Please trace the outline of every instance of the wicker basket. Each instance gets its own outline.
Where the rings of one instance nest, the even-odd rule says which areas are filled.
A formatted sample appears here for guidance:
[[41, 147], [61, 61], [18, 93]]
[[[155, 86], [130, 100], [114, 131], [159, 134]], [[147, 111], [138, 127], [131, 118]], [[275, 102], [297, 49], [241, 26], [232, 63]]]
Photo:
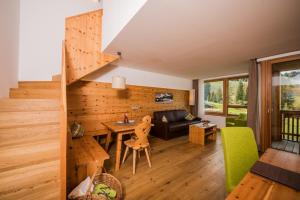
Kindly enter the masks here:
[[[121, 200], [122, 198], [122, 188], [121, 184], [118, 179], [111, 175], [106, 173], [102, 173], [100, 174], [95, 176], [93, 182], [94, 184], [103, 183], [115, 190], [117, 194], [116, 198], [113, 200]], [[76, 200], [109, 200], [105, 197], [102, 197], [97, 195], [89, 194], [87, 195], [76, 198]]]

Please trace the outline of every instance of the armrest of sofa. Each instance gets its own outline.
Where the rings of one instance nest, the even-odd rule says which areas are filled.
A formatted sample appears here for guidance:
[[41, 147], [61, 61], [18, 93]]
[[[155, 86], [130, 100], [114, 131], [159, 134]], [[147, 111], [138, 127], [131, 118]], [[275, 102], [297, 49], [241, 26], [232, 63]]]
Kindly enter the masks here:
[[199, 117], [195, 117], [194, 121], [195, 120], [200, 121], [203, 120]]

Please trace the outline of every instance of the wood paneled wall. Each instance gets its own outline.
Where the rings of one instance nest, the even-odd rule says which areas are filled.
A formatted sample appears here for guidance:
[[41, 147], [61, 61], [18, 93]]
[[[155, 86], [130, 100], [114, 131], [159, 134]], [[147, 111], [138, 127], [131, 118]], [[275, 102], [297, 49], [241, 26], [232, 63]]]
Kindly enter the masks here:
[[65, 33], [66, 47], [67, 75], [66, 79], [68, 85], [76, 81], [100, 68], [118, 59], [118, 56], [105, 54], [101, 53], [102, 35], [102, 17], [103, 11], [102, 10], [98, 10], [67, 18], [65, 25]]
[[[79, 81], [69, 86], [68, 91], [68, 119], [70, 122], [74, 120], [81, 122], [87, 131], [93, 131], [104, 128], [101, 122], [122, 120], [124, 113], [128, 113], [130, 119], [138, 119], [148, 114], [152, 116], [154, 111], [177, 109], [184, 109], [189, 110], [188, 99], [189, 91], [185, 90], [166, 89], [160, 88], [137, 86], [133, 86], [127, 85], [127, 90], [120, 90], [112, 89], [110, 83], [105, 83], [85, 81]], [[169, 92], [173, 94], [175, 100], [171, 103], [155, 103], [155, 94], [161, 92]]]

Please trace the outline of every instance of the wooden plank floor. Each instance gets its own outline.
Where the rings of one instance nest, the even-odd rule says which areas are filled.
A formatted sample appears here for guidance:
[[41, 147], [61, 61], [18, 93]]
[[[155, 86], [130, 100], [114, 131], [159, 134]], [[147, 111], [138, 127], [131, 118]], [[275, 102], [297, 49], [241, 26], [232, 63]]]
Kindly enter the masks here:
[[105, 165], [109, 172], [114, 174], [122, 183], [125, 194], [125, 200], [145, 200], [149, 199], [162, 200], [166, 199], [179, 200], [193, 200], [208, 199], [212, 200], [217, 199], [224, 199], [226, 195], [225, 182], [225, 176], [223, 156], [223, 152], [221, 144], [220, 134], [216, 142], [212, 141], [203, 147], [199, 145], [192, 144], [188, 142], [188, 137], [185, 136], [166, 141], [153, 137], [150, 140], [152, 151], [151, 162], [152, 160], [152, 168], [149, 168], [144, 152], [137, 164], [137, 170], [135, 175], [132, 174], [132, 151], [118, 173], [113, 171], [112, 168], [114, 162], [114, 155], [115, 145], [113, 145], [110, 151], [110, 155], [113, 156]]
[[299, 144], [298, 142], [286, 141], [288, 140], [283, 140], [281, 141], [273, 141], [272, 144], [272, 148], [281, 150], [290, 152], [299, 154]]

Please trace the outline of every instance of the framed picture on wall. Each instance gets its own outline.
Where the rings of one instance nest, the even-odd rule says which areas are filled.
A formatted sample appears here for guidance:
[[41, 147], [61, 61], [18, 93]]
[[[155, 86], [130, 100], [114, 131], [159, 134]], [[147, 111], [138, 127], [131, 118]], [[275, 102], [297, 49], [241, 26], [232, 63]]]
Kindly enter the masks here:
[[155, 102], [158, 103], [169, 103], [173, 102], [173, 94], [171, 93], [156, 93], [155, 96]]

